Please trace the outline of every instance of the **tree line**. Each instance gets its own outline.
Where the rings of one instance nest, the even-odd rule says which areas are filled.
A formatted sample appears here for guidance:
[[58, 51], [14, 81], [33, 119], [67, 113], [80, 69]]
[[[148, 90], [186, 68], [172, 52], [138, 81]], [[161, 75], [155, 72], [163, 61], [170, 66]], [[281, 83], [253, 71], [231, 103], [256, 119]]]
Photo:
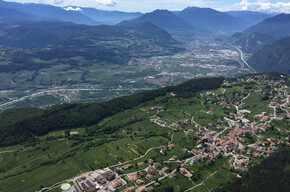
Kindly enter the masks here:
[[172, 92], [176, 94], [180, 97], [188, 97], [193, 96], [196, 92], [209, 89], [215, 89], [220, 87], [224, 79], [223, 77], [217, 77], [211, 78], [194, 79], [176, 86], [172, 86], [150, 91], [139, 93], [134, 95], [121, 97], [104, 102], [96, 103], [79, 103], [55, 105], [47, 109], [28, 108], [14, 109], [10, 109], [6, 110], [0, 114], [0, 129], [1, 133], [0, 138], [0, 146], [5, 146], [17, 144], [33, 140], [33, 136], [39, 136], [44, 135], [52, 131], [69, 129], [81, 127], [86, 127], [94, 125], [98, 123], [105, 118], [136, 106]]

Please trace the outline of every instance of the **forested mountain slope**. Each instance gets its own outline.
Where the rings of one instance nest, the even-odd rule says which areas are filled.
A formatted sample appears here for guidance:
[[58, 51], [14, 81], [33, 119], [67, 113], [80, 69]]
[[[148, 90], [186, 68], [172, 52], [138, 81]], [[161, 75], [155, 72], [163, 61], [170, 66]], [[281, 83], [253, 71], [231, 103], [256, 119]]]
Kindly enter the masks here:
[[290, 38], [284, 38], [268, 45], [257, 51], [249, 60], [249, 64], [258, 71], [261, 72], [282, 72], [288, 74], [290, 74]]
[[0, 113], [0, 130], [2, 134], [0, 136], [0, 145], [3, 146], [21, 143], [33, 138], [34, 136], [47, 134], [49, 131], [68, 129], [94, 125], [106, 117], [112, 116], [117, 113], [134, 107], [141, 103], [149, 101], [157, 97], [166, 95], [168, 93], [173, 92], [181, 96], [186, 96], [193, 95], [198, 91], [218, 88], [223, 82], [224, 78], [220, 77], [208, 78], [191, 80], [179, 85], [146, 92], [130, 96], [123, 97], [111, 100], [107, 102], [99, 103], [75, 104], [70, 104], [56, 105], [46, 110], [30, 108], [16, 109], [10, 109]]

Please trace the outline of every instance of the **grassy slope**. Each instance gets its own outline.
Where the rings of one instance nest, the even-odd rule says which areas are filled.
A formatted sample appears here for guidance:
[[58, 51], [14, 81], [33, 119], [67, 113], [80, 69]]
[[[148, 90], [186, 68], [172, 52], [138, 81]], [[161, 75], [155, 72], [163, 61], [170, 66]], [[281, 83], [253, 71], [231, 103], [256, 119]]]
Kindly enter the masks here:
[[[131, 109], [116, 114], [103, 120], [97, 125], [86, 128], [74, 129], [80, 132], [80, 136], [71, 136], [65, 139], [61, 136], [61, 132], [54, 132], [44, 136], [40, 137], [41, 143], [34, 146], [18, 146], [1, 148], [0, 151], [13, 150], [18, 151], [14, 153], [0, 153], [0, 166], [3, 170], [0, 174], [0, 191], [32, 191], [40, 189], [40, 186], [50, 186], [57, 182], [73, 177], [81, 171], [101, 168], [105, 167], [136, 158], [138, 156], [136, 152], [142, 155], [150, 148], [165, 145], [169, 142], [173, 130], [169, 128], [159, 126], [151, 122], [149, 118], [156, 118], [156, 114], [150, 117], [146, 113], [151, 106], [166, 106], [166, 111], [159, 113], [170, 122], [174, 122], [179, 119], [190, 118], [190, 115], [194, 114], [202, 109], [200, 102], [204, 100], [197, 93], [194, 100], [179, 98], [168, 96], [158, 97], [151, 101], [139, 105]], [[220, 159], [215, 164], [210, 166], [206, 163], [200, 164], [187, 168], [200, 176], [194, 183], [197, 184], [215, 171], [221, 171], [204, 185], [197, 190], [203, 191], [208, 188], [213, 189], [219, 185], [227, 182], [233, 175], [226, 168], [222, 168], [226, 163], [226, 159]], [[195, 138], [190, 136], [186, 137], [184, 133], [177, 131], [174, 135], [172, 143], [176, 145], [175, 149], [170, 150], [163, 156], [159, 154], [159, 149], [152, 150], [143, 158], [129, 162], [133, 164], [153, 158], [159, 162], [167, 160], [176, 154], [181, 160], [187, 156], [179, 150], [187, 147], [190, 151], [197, 144]], [[120, 126], [114, 133], [99, 134], [92, 137], [86, 135], [86, 129], [90, 130], [98, 127], [104, 128], [110, 126]], [[177, 192], [177, 187], [182, 188], [194, 186], [192, 182], [179, 175], [179, 180], [174, 185]], [[246, 89], [235, 86], [231, 88], [227, 88], [226, 93], [228, 97], [233, 97], [237, 90], [242, 93]], [[6, 172], [24, 163], [34, 159], [40, 156], [47, 156], [27, 164], [25, 167], [21, 166], [12, 171]], [[57, 159], [57, 161], [51, 165], [43, 166], [39, 163], [48, 162]], [[248, 105], [257, 100], [250, 98], [244, 102]], [[182, 126], [185, 130], [194, 128], [192, 124], [187, 126]], [[172, 171], [176, 168], [176, 164], [170, 164], [169, 167]], [[134, 167], [127, 172], [139, 170], [143, 168]], [[204, 107], [209, 108], [214, 107], [208, 102]], [[172, 181], [167, 179], [163, 182], [172, 184]], [[217, 107], [214, 111], [220, 112], [222, 110]], [[221, 90], [211, 90], [220, 94]], [[177, 114], [178, 118], [172, 116], [173, 112]], [[30, 150], [19, 151], [23, 147]], [[118, 161], [114, 158], [118, 155]], [[138, 118], [138, 121], [131, 121]], [[255, 85], [252, 90], [256, 90]], [[69, 154], [71, 156], [63, 156]], [[248, 85], [241, 85], [244, 87]], [[259, 85], [260, 88], [264, 87]]]

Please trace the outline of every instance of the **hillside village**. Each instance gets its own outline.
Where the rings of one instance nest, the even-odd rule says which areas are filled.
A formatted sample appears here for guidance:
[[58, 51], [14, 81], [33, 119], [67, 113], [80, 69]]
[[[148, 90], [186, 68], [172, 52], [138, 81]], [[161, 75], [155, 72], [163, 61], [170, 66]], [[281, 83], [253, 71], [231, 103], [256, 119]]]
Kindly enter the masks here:
[[[195, 116], [199, 113], [203, 113], [209, 115], [214, 115], [216, 111], [204, 109], [198, 112], [188, 119], [181, 119], [176, 122], [169, 121], [168, 119], [162, 117], [161, 113], [167, 111], [166, 106], [152, 106], [146, 109], [143, 109], [150, 118], [151, 122], [163, 127], [172, 130], [172, 139], [165, 145], [154, 147], [162, 156], [178, 147], [172, 141], [176, 133], [180, 132], [187, 137], [193, 137], [196, 141], [196, 145], [189, 148], [181, 148], [180, 151], [186, 158], [180, 159], [178, 154], [172, 156], [164, 162], [157, 161], [153, 158], [143, 161], [137, 161], [148, 154], [131, 161], [125, 162], [99, 170], [87, 172], [67, 181], [56, 184], [53, 188], [59, 186], [64, 183], [71, 182], [72, 185], [67, 189], [62, 191], [78, 192], [111, 191], [141, 192], [149, 191], [162, 185], [162, 180], [167, 179], [174, 181], [181, 176], [185, 178], [190, 182], [197, 179], [198, 175], [194, 172], [187, 169], [205, 162], [213, 163], [219, 159], [226, 159], [228, 166], [227, 168], [235, 172], [238, 177], [240, 172], [246, 172], [251, 166], [252, 162], [258, 159], [266, 158], [272, 153], [278, 150], [280, 144], [289, 145], [289, 130], [275, 128], [271, 122], [289, 119], [290, 96], [287, 91], [289, 90], [284, 80], [269, 80], [268, 75], [252, 75], [254, 76], [239, 78], [237, 81], [225, 80], [223, 85], [221, 91], [209, 91], [200, 93], [199, 96], [206, 102], [227, 109], [233, 108], [235, 110], [228, 113], [228, 115], [217, 119], [215, 123], [198, 124]], [[264, 107], [269, 110], [257, 114], [246, 108], [244, 102], [253, 94], [257, 94], [271, 101]], [[246, 89], [243, 94], [236, 93], [234, 97], [230, 98], [225, 96], [226, 91], [231, 87], [244, 82], [260, 85], [268, 85], [266, 89]], [[288, 135], [287, 137], [274, 137], [269, 133], [275, 129], [284, 134]], [[211, 177], [219, 171], [215, 171], [200, 183], [187, 190], [190, 191], [203, 184]], [[170, 97], [177, 97], [172, 92]], [[52, 188], [46, 188], [41, 191], [46, 191]], [[171, 166], [171, 164], [177, 164], [177, 166]]]

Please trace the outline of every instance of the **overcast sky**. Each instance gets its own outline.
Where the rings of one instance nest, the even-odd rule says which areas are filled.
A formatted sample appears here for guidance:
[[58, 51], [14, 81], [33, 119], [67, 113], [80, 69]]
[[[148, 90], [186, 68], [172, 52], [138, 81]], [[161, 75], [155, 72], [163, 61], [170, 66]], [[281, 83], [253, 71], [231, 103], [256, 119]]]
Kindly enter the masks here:
[[158, 9], [181, 10], [189, 6], [208, 7], [217, 9], [222, 11], [227, 10], [248, 10], [268, 12], [279, 12], [290, 13], [290, 0], [4, 0], [7, 1], [11, 1], [27, 3], [29, 2], [50, 4], [58, 6], [66, 6], [71, 5], [75, 6], [90, 7], [109, 10], [117, 10], [135, 12], [133, 11], [148, 12]]

